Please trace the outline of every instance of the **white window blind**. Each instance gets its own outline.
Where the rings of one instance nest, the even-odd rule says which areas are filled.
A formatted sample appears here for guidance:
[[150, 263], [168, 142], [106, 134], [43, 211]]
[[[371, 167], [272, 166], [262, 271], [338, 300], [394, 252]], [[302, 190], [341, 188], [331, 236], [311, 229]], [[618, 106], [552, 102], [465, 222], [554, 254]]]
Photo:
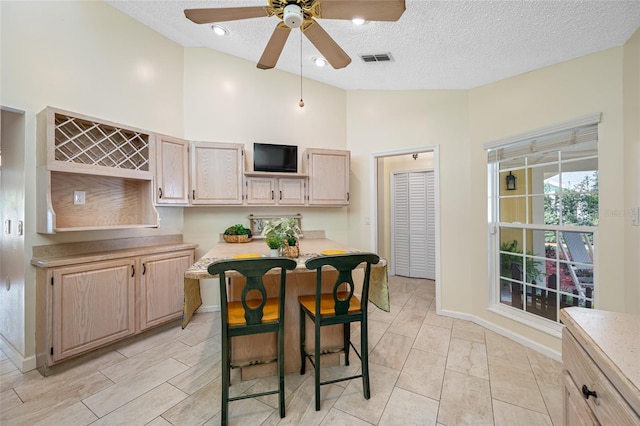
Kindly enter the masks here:
[[497, 141], [487, 143], [483, 146], [488, 153], [488, 162], [492, 163], [524, 157], [533, 153], [541, 153], [555, 151], [568, 146], [598, 141], [598, 124], [600, 120], [600, 113], [596, 113], [578, 119], [556, 124], [530, 132]]

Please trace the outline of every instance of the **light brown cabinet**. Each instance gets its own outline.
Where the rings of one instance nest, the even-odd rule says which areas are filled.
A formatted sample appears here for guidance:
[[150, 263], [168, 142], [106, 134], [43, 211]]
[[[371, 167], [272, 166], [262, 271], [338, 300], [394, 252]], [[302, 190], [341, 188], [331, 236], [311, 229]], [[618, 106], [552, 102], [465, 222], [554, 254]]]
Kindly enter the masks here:
[[50, 234], [55, 232], [150, 227], [158, 227], [158, 214], [154, 207], [152, 189], [154, 153], [151, 134], [143, 130], [54, 108], [49, 107], [38, 114], [37, 145], [37, 232]]
[[145, 256], [140, 259], [141, 264], [140, 299], [140, 329], [143, 330], [181, 317], [184, 298], [183, 285], [184, 273], [194, 262], [194, 254], [193, 249], [156, 255]]
[[54, 362], [58, 361], [134, 334], [135, 330], [135, 259], [121, 259], [57, 268], [51, 270], [52, 297], [51, 301], [52, 321], [52, 345], [51, 355]]
[[189, 205], [189, 148], [189, 142], [185, 140], [163, 135], [156, 135], [155, 142], [156, 159], [155, 170], [155, 199], [156, 205]]
[[191, 142], [191, 192], [193, 205], [243, 205], [244, 145], [240, 144], [205, 142]]
[[561, 310], [560, 318], [565, 325], [562, 337], [562, 358], [565, 370], [564, 391], [564, 420], [566, 425], [633, 425], [640, 424], [640, 394], [638, 386], [640, 382], [640, 371], [637, 367], [637, 352], [640, 347], [637, 337], [637, 331], [640, 324], [640, 317], [631, 315], [583, 308], [572, 307]]
[[183, 300], [184, 273], [194, 262], [194, 244], [179, 244], [147, 247], [43, 259], [33, 259], [31, 263], [38, 267], [36, 271], [36, 360], [38, 369], [45, 376], [50, 366], [74, 356], [79, 355], [181, 317]]
[[350, 151], [309, 148], [303, 154], [303, 172], [309, 175], [308, 194], [308, 205], [333, 206], [344, 206], [349, 205], [350, 197], [349, 181], [350, 175]]
[[245, 180], [246, 194], [246, 204], [251, 205], [304, 205], [306, 201], [306, 176], [292, 177], [275, 177], [270, 174], [266, 173], [263, 176], [258, 173], [246, 174]]

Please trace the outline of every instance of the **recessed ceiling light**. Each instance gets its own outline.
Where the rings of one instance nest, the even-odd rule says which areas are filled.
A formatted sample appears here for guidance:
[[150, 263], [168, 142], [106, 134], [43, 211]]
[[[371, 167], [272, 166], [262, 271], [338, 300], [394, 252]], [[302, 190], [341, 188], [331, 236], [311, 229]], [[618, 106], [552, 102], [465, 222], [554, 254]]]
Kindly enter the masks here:
[[220, 36], [225, 36], [229, 34], [229, 31], [225, 27], [215, 24], [210, 26], [212, 27], [211, 28], [215, 33], [216, 34]]
[[368, 23], [368, 21], [366, 21], [362, 18], [353, 18], [352, 21], [353, 24], [358, 25], [365, 25], [363, 24]]
[[314, 64], [319, 67], [323, 67], [327, 65], [327, 60], [321, 57], [314, 57], [313, 60]]

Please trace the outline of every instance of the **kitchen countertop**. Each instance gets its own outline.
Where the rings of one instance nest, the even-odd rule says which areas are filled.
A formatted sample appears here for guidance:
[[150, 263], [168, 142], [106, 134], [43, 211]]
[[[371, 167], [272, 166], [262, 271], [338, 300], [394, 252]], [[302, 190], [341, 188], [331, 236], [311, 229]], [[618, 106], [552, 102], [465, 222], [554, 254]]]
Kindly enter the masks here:
[[636, 412], [640, 414], [640, 316], [636, 315], [583, 308], [575, 307], [570, 307], [561, 310], [560, 317], [562, 321], [591, 357], [599, 366], [607, 377]]

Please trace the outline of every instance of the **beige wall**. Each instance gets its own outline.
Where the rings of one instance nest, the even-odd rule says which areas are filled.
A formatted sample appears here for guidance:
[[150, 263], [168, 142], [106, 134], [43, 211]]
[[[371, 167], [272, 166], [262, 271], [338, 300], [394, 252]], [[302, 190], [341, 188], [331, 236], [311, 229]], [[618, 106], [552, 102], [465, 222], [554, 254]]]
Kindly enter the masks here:
[[[440, 215], [441, 237], [440, 245], [441, 283], [446, 290], [442, 294], [442, 306], [454, 311], [471, 312], [471, 298], [457, 290], [461, 285], [467, 288], [470, 278], [468, 269], [459, 267], [461, 263], [471, 255], [469, 246], [461, 243], [470, 231], [468, 218], [471, 213], [469, 201], [469, 184], [471, 177], [469, 167], [468, 95], [466, 91], [426, 91], [392, 92], [359, 91], [347, 93], [348, 144], [352, 157], [352, 201], [349, 211], [349, 243], [361, 249], [369, 249], [372, 227], [365, 224], [365, 218], [372, 215], [370, 204], [370, 154], [411, 148], [438, 145], [440, 158]], [[479, 214], [486, 212], [486, 207], [481, 207]]]
[[[25, 159], [25, 248], [22, 268], [25, 273], [24, 316], [16, 320], [7, 339], [24, 358], [32, 357], [35, 351], [35, 271], [30, 265], [32, 246], [64, 242], [106, 239], [145, 235], [182, 233], [182, 209], [158, 209], [162, 220], [160, 229], [106, 231], [102, 232], [72, 232], [48, 236], [35, 233], [36, 114], [49, 105], [149, 130], [178, 135], [183, 134], [182, 99], [183, 49], [177, 45], [102, 2], [13, 2], [1, 1], [0, 5], [1, 17], [1, 43], [0, 50], [2, 66], [0, 104], [25, 111], [24, 155]], [[0, 309], [6, 312], [5, 300]]]
[[[471, 178], [469, 184], [471, 189], [470, 211], [486, 211], [487, 165], [483, 143], [513, 135], [595, 112], [602, 112], [602, 121], [599, 127], [599, 177], [600, 225], [597, 237], [597, 279], [600, 284], [597, 288], [598, 309], [624, 311], [624, 257], [620, 255], [621, 243], [624, 239], [624, 218], [616, 213], [624, 210], [624, 198], [620, 186], [623, 181], [623, 168], [622, 107], [622, 48], [616, 48], [504, 80], [469, 91], [469, 111], [471, 140], [469, 145]], [[487, 311], [488, 293], [486, 288], [487, 264], [487, 214], [469, 215], [470, 229], [466, 242], [474, 248], [469, 265], [477, 279], [460, 286], [457, 291], [461, 295], [466, 293], [474, 302], [469, 312], [482, 319], [520, 334], [555, 350], [560, 351], [560, 341], [545, 334], [534, 331]], [[449, 230], [443, 229], [443, 235], [455, 235]]]
[[[184, 102], [185, 136], [188, 140], [244, 143], [245, 147], [245, 170], [252, 170], [254, 142], [298, 145], [298, 169], [302, 171], [302, 153], [307, 148], [346, 149], [346, 108], [345, 91], [303, 78], [304, 108], [298, 106], [300, 95], [300, 76], [273, 70], [259, 70], [253, 63], [206, 49], [185, 49]], [[241, 223], [248, 226], [248, 214], [303, 214], [302, 230], [325, 230], [328, 238], [347, 244], [347, 208], [271, 207], [240, 207], [201, 207], [185, 209], [184, 240], [200, 244], [196, 256], [204, 254], [219, 238], [219, 234], [230, 225]], [[203, 284], [203, 306], [208, 307], [219, 305], [217, 286], [211, 280]], [[304, 252], [304, 238], [300, 244]]]
[[[440, 279], [442, 308], [497, 326], [554, 350], [559, 350], [559, 340], [488, 312], [486, 182], [486, 158], [482, 143], [594, 112], [603, 112], [600, 130], [600, 179], [601, 225], [598, 235], [598, 308], [638, 313], [640, 304], [638, 257], [638, 228], [630, 228], [626, 210], [639, 203], [637, 166], [639, 153], [638, 108], [640, 98], [638, 34], [626, 45], [467, 91], [348, 92], [304, 79], [305, 108], [298, 108], [299, 76], [273, 70], [260, 72], [252, 63], [204, 49], [184, 49], [101, 2], [2, 2], [1, 7], [1, 104], [25, 111], [25, 300], [23, 324], [13, 340], [26, 358], [34, 355], [34, 272], [29, 263], [32, 245], [182, 232], [186, 241], [200, 243], [199, 255], [214, 243], [223, 229], [236, 222], [246, 223], [248, 213], [303, 213], [303, 229], [325, 229], [328, 237], [361, 249], [369, 249], [372, 229], [364, 220], [371, 216], [370, 154], [438, 144], [440, 168]], [[300, 147], [351, 149], [351, 204], [349, 208], [255, 209], [226, 207], [160, 208], [161, 228], [134, 231], [74, 232], [49, 236], [35, 234], [35, 115], [48, 105], [192, 140], [244, 142], [249, 152], [253, 141], [296, 144]], [[215, 290], [205, 289], [205, 305], [217, 304]]]
[[[623, 78], [624, 86], [623, 98], [624, 116], [624, 186], [625, 212], [629, 212], [631, 208], [640, 206], [640, 144], [640, 30], [638, 30], [624, 46]], [[626, 284], [626, 290], [624, 298], [627, 312], [640, 313], [640, 261], [640, 227], [632, 226], [627, 218], [625, 225], [624, 259], [625, 263], [624, 280]]]

